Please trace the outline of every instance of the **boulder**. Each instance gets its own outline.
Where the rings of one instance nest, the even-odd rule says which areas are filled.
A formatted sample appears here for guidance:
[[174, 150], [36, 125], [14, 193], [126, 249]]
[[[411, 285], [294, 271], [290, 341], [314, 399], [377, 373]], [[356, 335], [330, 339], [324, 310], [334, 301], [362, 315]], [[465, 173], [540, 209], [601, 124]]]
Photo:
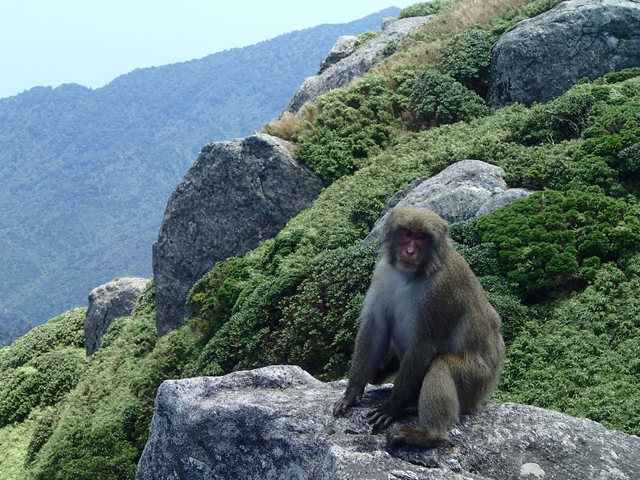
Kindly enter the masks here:
[[322, 181], [294, 159], [290, 143], [272, 136], [261, 134], [242, 139], [206, 145], [194, 164], [170, 196], [158, 236], [152, 250], [157, 314], [156, 324], [159, 335], [163, 335], [182, 325], [186, 310], [185, 302], [188, 292], [195, 282], [213, 266], [215, 262], [233, 256], [239, 256], [256, 247], [260, 241], [275, 236], [291, 217], [310, 205], [322, 188]]
[[640, 3], [636, 0], [572, 0], [561, 3], [556, 7], [536, 17], [522, 21], [512, 30], [501, 37], [493, 47], [487, 101], [490, 106], [499, 107], [518, 102], [529, 105], [535, 102], [543, 103], [562, 94], [584, 77], [594, 79], [606, 73], [640, 65]]
[[433, 177], [423, 177], [415, 180], [388, 202], [369, 235], [365, 238], [364, 244], [380, 239], [388, 212], [391, 208], [411, 205], [429, 209], [435, 212], [450, 223], [461, 221], [487, 214], [507, 204], [530, 195], [532, 191], [519, 188], [509, 188], [503, 178], [505, 173], [503, 168], [477, 160], [464, 160], [451, 165]]
[[408, 34], [429, 21], [434, 16], [426, 16], [422, 17], [411, 17], [392, 21], [384, 21], [384, 30], [376, 37], [370, 40], [360, 47], [356, 49], [349, 55], [330, 65], [317, 75], [306, 78], [296, 92], [286, 107], [285, 112], [298, 113], [304, 104], [312, 101], [320, 95], [348, 84], [359, 78], [384, 57], [386, 52], [392, 51], [389, 46], [398, 42]]
[[[384, 433], [372, 433], [364, 415], [386, 400], [390, 392], [389, 386], [366, 389], [361, 406], [353, 407], [345, 416], [337, 418], [332, 415], [333, 405], [343, 392], [347, 382], [321, 383], [296, 366], [272, 366], [250, 371], [237, 372], [221, 377], [207, 377], [163, 382], [158, 391], [148, 439], [138, 465], [136, 480], [169, 479], [321, 479], [486, 480], [490, 479], [557, 480], [607, 479], [628, 480], [640, 478], [640, 441], [638, 437], [607, 429], [598, 423], [534, 407], [510, 403], [486, 405], [476, 414], [464, 416], [450, 431], [451, 444], [437, 449], [421, 449], [388, 446]], [[416, 424], [415, 411], [402, 421]]]
[[359, 42], [359, 38], [356, 36], [340, 36], [327, 56], [321, 61], [320, 72], [321, 73], [329, 67], [351, 54], [356, 48]]
[[137, 277], [122, 277], [114, 280], [97, 287], [90, 292], [88, 298], [88, 308], [84, 324], [85, 342], [87, 355], [91, 355], [99, 349], [101, 339], [113, 321], [117, 318], [132, 315], [137, 299], [149, 280]]

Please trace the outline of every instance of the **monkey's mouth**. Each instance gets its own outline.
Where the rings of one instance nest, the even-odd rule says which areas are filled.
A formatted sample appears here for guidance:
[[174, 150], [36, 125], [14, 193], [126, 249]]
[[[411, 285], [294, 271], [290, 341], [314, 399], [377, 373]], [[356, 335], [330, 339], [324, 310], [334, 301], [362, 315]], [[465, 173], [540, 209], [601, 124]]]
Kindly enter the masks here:
[[399, 259], [397, 262], [398, 266], [405, 270], [411, 271], [415, 271], [418, 267], [418, 262], [412, 262], [404, 260]]

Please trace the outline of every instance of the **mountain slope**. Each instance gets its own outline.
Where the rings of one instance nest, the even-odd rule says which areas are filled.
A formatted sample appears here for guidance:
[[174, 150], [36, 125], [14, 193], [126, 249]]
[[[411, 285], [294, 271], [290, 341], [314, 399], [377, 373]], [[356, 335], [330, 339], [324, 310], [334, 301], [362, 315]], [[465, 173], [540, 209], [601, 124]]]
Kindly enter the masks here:
[[158, 230], [167, 197], [205, 143], [248, 135], [279, 114], [305, 76], [316, 73], [323, 58], [338, 36], [379, 29], [382, 18], [399, 14], [399, 8], [389, 8], [348, 24], [324, 25], [287, 34], [252, 46], [220, 52], [201, 59], [177, 64], [135, 70], [96, 90], [69, 83], [55, 89], [37, 87], [16, 96], [0, 100], [0, 212], [0, 318], [0, 325], [23, 328], [39, 324], [56, 314], [85, 302], [90, 289], [119, 275], [151, 276], [150, 248]]

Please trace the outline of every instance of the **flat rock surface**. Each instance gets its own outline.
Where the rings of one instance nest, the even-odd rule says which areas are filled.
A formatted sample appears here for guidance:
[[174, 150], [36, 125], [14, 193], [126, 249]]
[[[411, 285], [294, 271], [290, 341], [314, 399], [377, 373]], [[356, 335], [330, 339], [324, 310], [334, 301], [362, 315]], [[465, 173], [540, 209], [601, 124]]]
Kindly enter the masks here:
[[[333, 405], [343, 392], [347, 382], [322, 383], [296, 366], [272, 366], [256, 370], [239, 372], [220, 377], [206, 377], [164, 382], [159, 389], [149, 438], [138, 467], [136, 480], [165, 479], [355, 479], [404, 479], [457, 479], [526, 479], [565, 480], [603, 479], [630, 480], [640, 478], [640, 438], [607, 429], [596, 422], [534, 407], [516, 404], [489, 404], [476, 414], [463, 416], [459, 424], [450, 429], [451, 444], [437, 449], [390, 448], [383, 433], [373, 434], [364, 416], [373, 407], [385, 401], [391, 391], [389, 387], [368, 388], [361, 406], [351, 409], [347, 415], [337, 418], [331, 414]], [[415, 423], [415, 414], [410, 413], [404, 422]]]

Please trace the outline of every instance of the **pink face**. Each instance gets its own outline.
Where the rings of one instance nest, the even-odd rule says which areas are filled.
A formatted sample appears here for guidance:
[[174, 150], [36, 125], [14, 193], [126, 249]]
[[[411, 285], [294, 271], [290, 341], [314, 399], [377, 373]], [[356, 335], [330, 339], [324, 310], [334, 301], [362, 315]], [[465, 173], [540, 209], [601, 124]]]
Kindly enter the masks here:
[[397, 257], [397, 262], [400, 267], [407, 270], [415, 271], [417, 268], [423, 255], [423, 250], [427, 245], [429, 241], [429, 235], [424, 231], [403, 227], [398, 228], [399, 246], [399, 251]]

